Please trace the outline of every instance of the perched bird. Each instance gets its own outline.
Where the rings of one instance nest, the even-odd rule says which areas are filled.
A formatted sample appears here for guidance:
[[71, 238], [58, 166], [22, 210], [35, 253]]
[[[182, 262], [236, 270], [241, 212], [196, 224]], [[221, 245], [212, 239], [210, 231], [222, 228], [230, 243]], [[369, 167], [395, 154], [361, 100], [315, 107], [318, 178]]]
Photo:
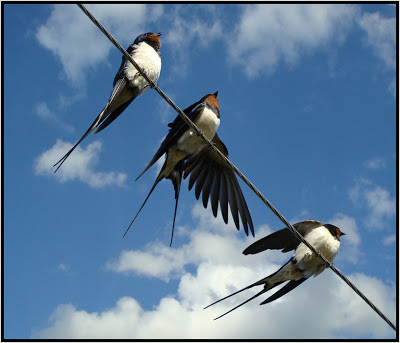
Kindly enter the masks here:
[[[286, 285], [261, 303], [261, 305], [274, 301], [292, 290], [313, 275], [316, 276], [322, 273], [326, 267], [322, 260], [311, 251], [306, 245], [301, 242], [292, 234], [288, 228], [284, 228], [265, 237], [257, 241], [244, 250], [242, 254], [255, 254], [268, 249], [282, 249], [282, 252], [287, 252], [291, 250], [295, 250], [294, 256], [276, 272], [232, 294], [221, 299], [206, 307], [207, 308], [219, 302], [245, 290], [260, 285], [264, 285], [264, 288], [254, 296], [215, 319], [218, 319], [262, 294], [279, 285], [284, 282], [289, 281]], [[293, 225], [306, 240], [329, 261], [332, 262], [339, 250], [340, 244], [340, 236], [345, 235], [338, 227], [330, 224], [324, 224], [315, 220], [306, 220]]]
[[[53, 167], [58, 166], [55, 173], [79, 144], [89, 133], [96, 129], [95, 133], [101, 131], [117, 118], [129, 105], [135, 98], [141, 95], [150, 88], [150, 84], [144, 79], [133, 65], [123, 55], [121, 65], [114, 79], [112, 91], [108, 101], [103, 109], [86, 132], [82, 137]], [[161, 33], [156, 34], [149, 32], [138, 36], [133, 43], [128, 47], [127, 51], [135, 61], [149, 77], [154, 83], [158, 80], [161, 69], [161, 54], [159, 50], [161, 45], [159, 38]]]
[[[197, 173], [195, 178], [190, 180], [192, 188], [194, 180], [199, 179], [199, 171], [203, 175], [202, 184], [196, 186], [196, 199], [199, 195], [203, 189], [203, 205], [207, 207], [207, 200], [211, 190], [211, 199], [214, 215], [216, 217], [218, 200], [220, 200], [223, 217], [227, 223], [227, 202], [230, 203], [232, 214], [239, 229], [239, 223], [237, 219], [239, 211], [247, 234], [247, 223], [253, 232], [253, 226], [248, 209], [239, 185], [232, 171], [223, 164], [215, 153], [208, 149], [206, 144], [198, 134], [184, 122], [178, 115], [173, 122], [169, 124], [170, 130], [160, 147], [152, 159], [136, 180], [140, 178], [160, 157], [166, 154], [166, 159], [148, 195], [126, 231], [125, 235], [139, 214], [157, 184], [164, 178], [172, 181], [175, 191], [175, 206], [171, 239], [172, 243], [177, 208], [183, 172], [185, 172], [185, 177], [191, 173]], [[225, 146], [216, 134], [220, 121], [219, 107], [217, 93], [207, 94], [199, 101], [186, 108], [184, 112], [195, 124], [202, 131], [204, 135], [214, 143], [219, 150], [227, 156], [228, 152]], [[207, 175], [211, 175], [206, 183], [204, 181]], [[218, 179], [216, 174], [221, 175]]]

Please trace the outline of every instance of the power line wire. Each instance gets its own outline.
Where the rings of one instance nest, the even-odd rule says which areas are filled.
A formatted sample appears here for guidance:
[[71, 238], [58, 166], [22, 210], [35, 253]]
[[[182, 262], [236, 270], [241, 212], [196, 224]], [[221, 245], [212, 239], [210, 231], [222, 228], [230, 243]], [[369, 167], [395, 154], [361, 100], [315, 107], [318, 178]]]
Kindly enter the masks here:
[[77, 4], [81, 9], [91, 20], [132, 64], [151, 86], [153, 88], [159, 93], [182, 118], [186, 124], [193, 128], [196, 132], [203, 140], [219, 157], [225, 161], [229, 166], [243, 181], [270, 209], [286, 226], [292, 233], [316, 255], [322, 260], [326, 267], [328, 267], [353, 289], [381, 318], [397, 332], [397, 329], [395, 325], [347, 278], [338, 270], [318, 251], [309, 243], [304, 238], [286, 219], [265, 197], [247, 178], [230, 160], [221, 153], [203, 133], [187, 116], [158, 86], [155, 82], [153, 82], [120, 44], [113, 37], [82, 4]]

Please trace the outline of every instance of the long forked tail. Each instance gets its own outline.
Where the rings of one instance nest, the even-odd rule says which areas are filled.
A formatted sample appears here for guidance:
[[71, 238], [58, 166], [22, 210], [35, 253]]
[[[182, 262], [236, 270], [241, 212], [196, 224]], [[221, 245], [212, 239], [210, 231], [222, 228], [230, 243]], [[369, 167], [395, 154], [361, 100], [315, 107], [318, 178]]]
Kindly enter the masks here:
[[[175, 222], [177, 209], [179, 196], [179, 190], [178, 191], [178, 195], [176, 197], [176, 201], [175, 205], [174, 214], [172, 230], [171, 236], [170, 247], [172, 246], [172, 243], [174, 231]], [[178, 187], [180, 190], [180, 185], [179, 183]]]
[[298, 286], [308, 278], [303, 278], [299, 280], [292, 280], [283, 287], [268, 298], [261, 303], [260, 305], [263, 305], [273, 301], [281, 297], [289, 292]]
[[251, 288], [258, 285], [266, 284], [269, 281], [267, 280], [270, 276], [274, 275], [272, 273], [271, 275], [256, 282], [248, 286], [233, 293], [225, 297], [220, 299], [209, 305], [204, 308], [205, 309], [212, 306], [217, 303], [226, 299], [243, 291]]
[[182, 160], [177, 163], [177, 164], [174, 169], [174, 170], [168, 178], [172, 181], [175, 191], [175, 197], [176, 201], [175, 205], [173, 223], [171, 237], [170, 246], [172, 246], [172, 242], [173, 238], [174, 230], [176, 216], [179, 197], [183, 171], [183, 160]]
[[[153, 164], [166, 152], [164, 151], [161, 152], [161, 146], [160, 148], [153, 157], [152, 159], [145, 168], [135, 180], [136, 182]], [[165, 166], [163, 166], [162, 171], [164, 167]], [[165, 162], [167, 159], [166, 157]]]
[[89, 128], [81, 138], [65, 155], [55, 164], [52, 166], [55, 167], [58, 165], [58, 166], [54, 172], [55, 174], [57, 171], [69, 156], [75, 149], [90, 133], [92, 131], [96, 128], [100, 121], [102, 117], [107, 106], [100, 112], [100, 113], [96, 118], [92, 124]]
[[240, 304], [236, 306], [230, 310], [219, 316], [213, 319], [216, 320], [222, 317], [238, 308], [250, 301], [262, 294], [269, 290], [268, 289], [264, 289], [262, 290], [250, 298]]
[[274, 276], [277, 273], [274, 273], [250, 285], [231, 294], [221, 299], [220, 299], [204, 308], [205, 309], [219, 302], [239, 293], [245, 290], [252, 288], [252, 287], [264, 284], [264, 288], [259, 292], [252, 297], [231, 309], [220, 316], [216, 318], [213, 319], [216, 320], [222, 317], [252, 300], [262, 294], [277, 286], [283, 282], [285, 281], [283, 281], [269, 284], [271, 283], [267, 282], [269, 281], [270, 277]]
[[128, 101], [124, 104], [120, 106], [109, 114], [105, 120], [100, 124], [100, 120], [99, 122], [96, 126], [97, 128], [95, 132], [93, 133], [95, 134], [103, 130], [104, 129], [114, 121], [130, 104], [135, 98], [134, 96], [132, 99]]
[[[236, 306], [230, 310], [215, 318], [213, 319], [216, 320], [222, 317], [240, 307], [250, 301], [269, 290], [269, 288], [265, 288], [250, 298]], [[254, 286], [254, 284], [250, 286], [249, 286], [234, 293], [226, 297], [221, 299], [206, 307], [206, 308], [215, 304], [221, 301], [245, 290]]]
[[232, 296], [242, 292], [243, 291], [248, 289], [254, 286], [254, 284], [253, 284], [249, 286], [248, 286], [233, 293], [225, 297], [220, 299], [205, 307], [204, 308], [204, 309], [208, 309], [207, 308], [212, 306], [228, 298], [232, 297]]
[[165, 177], [161, 176], [162, 172], [163, 172], [163, 168], [162, 168], [150, 191], [140, 208], [128, 227], [123, 236], [123, 239], [139, 214], [146, 203], [148, 199], [158, 183]]

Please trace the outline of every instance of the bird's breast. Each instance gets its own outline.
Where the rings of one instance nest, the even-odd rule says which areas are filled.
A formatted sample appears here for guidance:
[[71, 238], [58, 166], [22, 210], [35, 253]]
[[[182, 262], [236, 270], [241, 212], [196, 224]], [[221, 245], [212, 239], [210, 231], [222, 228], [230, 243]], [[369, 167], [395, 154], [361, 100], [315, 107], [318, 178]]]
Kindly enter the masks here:
[[[202, 113], [198, 116], [194, 122], [197, 127], [202, 130], [203, 134], [210, 140], [212, 140], [219, 126], [220, 120], [212, 110], [208, 107], [204, 107]], [[184, 151], [188, 154], [192, 154], [196, 153], [200, 151], [204, 148], [205, 144], [201, 137], [190, 127], [177, 141], [177, 149]]]
[[[339, 251], [340, 243], [325, 227], [321, 226], [321, 227], [314, 229], [304, 237], [306, 240], [329, 261], [333, 261]], [[325, 265], [320, 258], [313, 254], [309, 248], [301, 242], [295, 252], [295, 258], [297, 261], [298, 268], [302, 269], [307, 276], [316, 275], [320, 274], [325, 269]]]
[[[151, 79], [155, 82], [157, 81], [160, 75], [161, 67], [161, 58], [154, 49], [145, 42], [141, 42], [131, 55], [134, 60], [145, 72], [149, 77]], [[125, 64], [125, 70], [124, 68], [125, 75], [130, 82], [130, 86], [135, 88], [139, 88], [144, 91], [149, 89], [149, 84], [142, 76], [138, 75], [138, 71], [128, 60]]]

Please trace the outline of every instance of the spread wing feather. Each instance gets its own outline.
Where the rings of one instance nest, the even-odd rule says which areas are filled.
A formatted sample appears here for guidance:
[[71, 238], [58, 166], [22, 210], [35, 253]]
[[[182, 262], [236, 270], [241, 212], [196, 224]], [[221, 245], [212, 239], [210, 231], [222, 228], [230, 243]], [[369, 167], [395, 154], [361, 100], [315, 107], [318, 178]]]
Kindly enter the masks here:
[[[221, 172], [220, 181], [219, 198], [219, 202], [221, 210], [222, 215], [225, 223], [227, 223], [228, 219], [228, 193], [227, 189], [228, 189], [227, 183], [226, 176], [223, 172]], [[235, 223], [236, 227], [238, 226], [238, 222], [235, 218], [237, 217], [237, 211], [231, 210]], [[232, 203], [231, 205], [230, 204], [232, 210]], [[215, 213], [214, 216], [216, 217]]]
[[203, 206], [207, 209], [208, 201], [211, 189], [214, 179], [215, 173], [215, 169], [211, 169], [207, 175], [203, 186], [202, 193], [202, 198]]
[[[228, 194], [228, 200], [231, 211], [236, 227], [239, 228], [239, 222], [238, 205], [236, 195], [236, 193], [231, 182], [231, 180], [226, 174], [225, 176], [226, 183]], [[227, 216], [225, 222], [227, 223]]]
[[[224, 222], [228, 223], [228, 215], [227, 206], [229, 202], [232, 215], [238, 231], [240, 227], [239, 216], [240, 216], [243, 227], [247, 235], [249, 227], [254, 237], [254, 229], [251, 217], [245, 200], [239, 184], [234, 173], [216, 154], [212, 149], [205, 148], [200, 152], [188, 158], [184, 165], [184, 180], [190, 175], [189, 182], [189, 191], [195, 185], [195, 195], [197, 200], [202, 192], [202, 201], [205, 208], [210, 198], [213, 214], [216, 218], [218, 204], [219, 202]], [[212, 141], [219, 150], [226, 156], [228, 156], [228, 150], [216, 133]]]
[[218, 216], [217, 215], [218, 210], [219, 192], [220, 188], [221, 174], [220, 170], [216, 169], [215, 174], [211, 188], [211, 205], [214, 217]]

